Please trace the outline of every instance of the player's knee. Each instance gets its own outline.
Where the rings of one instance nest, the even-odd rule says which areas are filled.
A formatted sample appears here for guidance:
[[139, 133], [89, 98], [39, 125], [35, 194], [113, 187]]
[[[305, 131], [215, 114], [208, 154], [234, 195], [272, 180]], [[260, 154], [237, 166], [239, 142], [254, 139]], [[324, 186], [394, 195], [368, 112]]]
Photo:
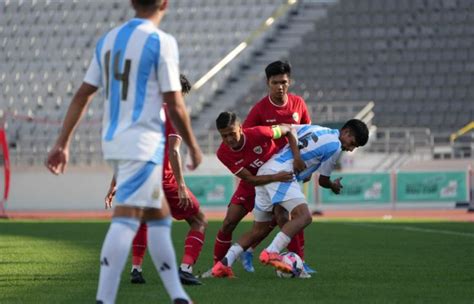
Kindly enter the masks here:
[[227, 234], [230, 233], [232, 233], [236, 227], [238, 223], [236, 223], [228, 219], [224, 219], [222, 229], [221, 228], [222, 232], [223, 232]]
[[311, 224], [313, 219], [312, 218], [311, 214], [309, 212], [302, 215], [302, 217], [303, 223], [305, 227]]
[[188, 221], [192, 230], [194, 230], [201, 231], [203, 234], [207, 228], [208, 224], [208, 222], [205, 216], [202, 212], [199, 212], [199, 213], [189, 219]]

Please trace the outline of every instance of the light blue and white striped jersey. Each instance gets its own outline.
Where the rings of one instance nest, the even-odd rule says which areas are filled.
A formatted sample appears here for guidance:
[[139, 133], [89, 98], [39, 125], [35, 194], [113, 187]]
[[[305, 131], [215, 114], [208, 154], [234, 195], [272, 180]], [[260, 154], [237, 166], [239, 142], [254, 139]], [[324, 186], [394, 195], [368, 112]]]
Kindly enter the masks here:
[[134, 18], [113, 29], [100, 38], [96, 46], [93, 58], [85, 77], [84, 82], [103, 89], [102, 93], [105, 100], [102, 127], [102, 148], [105, 159], [123, 159], [145, 161], [151, 161], [158, 164], [162, 164], [164, 144], [164, 122], [160, 116], [160, 110], [162, 106], [162, 92], [181, 91], [179, 76], [179, 58], [177, 42], [174, 37], [160, 30], [150, 20]]
[[[332, 171], [341, 152], [341, 144], [339, 138], [339, 130], [326, 128], [316, 125], [293, 125], [297, 132], [298, 139], [298, 143], [302, 160], [305, 162], [307, 168], [296, 176], [298, 181], [306, 179], [313, 173], [318, 170], [321, 175], [330, 176]], [[259, 169], [259, 174], [268, 174], [269, 170], [274, 172], [285, 171], [292, 171], [293, 167], [293, 154], [288, 143], [284, 148], [277, 153]]]

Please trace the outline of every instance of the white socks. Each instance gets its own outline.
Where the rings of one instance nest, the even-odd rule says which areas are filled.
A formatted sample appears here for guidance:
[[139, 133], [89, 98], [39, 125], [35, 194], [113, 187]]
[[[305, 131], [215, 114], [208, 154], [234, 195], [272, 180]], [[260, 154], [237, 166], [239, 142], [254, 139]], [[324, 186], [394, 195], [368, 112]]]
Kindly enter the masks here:
[[191, 273], [192, 275], [193, 269], [192, 265], [182, 263], [180, 266], [181, 271]]
[[291, 238], [284, 233], [283, 232], [279, 232], [275, 237], [272, 242], [266, 249], [269, 252], [275, 252], [279, 253], [280, 252], [290, 243], [291, 239]]
[[156, 268], [160, 276], [164, 286], [172, 300], [179, 298], [191, 301], [181, 284], [178, 273], [176, 258], [174, 249], [171, 238], [171, 218], [169, 217], [164, 219], [151, 221], [147, 222], [148, 228], [148, 244], [149, 252]]
[[138, 220], [126, 218], [114, 218], [110, 226], [103, 244], [100, 257], [100, 272], [98, 289], [97, 294], [97, 301], [100, 301], [105, 304], [111, 303], [115, 303], [115, 301], [119, 285], [122, 271], [123, 271], [132, 243], [139, 226]]
[[237, 243], [233, 244], [235, 245], [232, 245], [225, 256], [225, 257], [227, 260], [227, 266], [232, 266], [232, 265], [239, 255], [244, 251], [242, 247]]
[[142, 268], [141, 265], [132, 265], [132, 267], [131, 271], [135, 270], [135, 268], [138, 272], [142, 272]]

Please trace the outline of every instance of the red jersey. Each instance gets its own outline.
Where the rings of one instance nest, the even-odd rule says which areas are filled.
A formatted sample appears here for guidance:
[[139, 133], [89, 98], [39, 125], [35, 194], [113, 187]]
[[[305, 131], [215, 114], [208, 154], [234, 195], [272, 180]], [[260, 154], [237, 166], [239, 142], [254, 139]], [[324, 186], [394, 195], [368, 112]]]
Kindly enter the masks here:
[[163, 109], [165, 118], [165, 139], [164, 156], [163, 160], [162, 179], [163, 184], [172, 184], [176, 183], [175, 177], [169, 160], [169, 155], [168, 151], [169, 147], [169, 142], [168, 138], [173, 136], [181, 138], [179, 134], [175, 130], [168, 115], [168, 111], [167, 110], [166, 105], [163, 105]]
[[[302, 97], [288, 93], [288, 99], [286, 104], [280, 106], [273, 103], [268, 95], [262, 99], [253, 106], [243, 124], [243, 128], [248, 128], [256, 126], [266, 126], [280, 124], [311, 124], [311, 119], [306, 104]], [[286, 136], [276, 140], [277, 147], [282, 148], [287, 142]]]
[[244, 168], [248, 170], [254, 175], [256, 175], [258, 170], [278, 149], [273, 140], [274, 134], [272, 127], [266, 126], [258, 126], [258, 127], [243, 129], [244, 145], [238, 150], [233, 150], [222, 142], [216, 153], [218, 158], [233, 174], [237, 174]]
[[289, 124], [311, 124], [311, 119], [307, 108], [305, 102], [302, 97], [287, 93], [288, 99], [286, 104], [279, 106], [271, 102], [269, 95], [262, 99], [253, 106], [243, 124], [243, 128], [248, 128], [256, 126], [266, 126], [280, 124], [284, 123]]

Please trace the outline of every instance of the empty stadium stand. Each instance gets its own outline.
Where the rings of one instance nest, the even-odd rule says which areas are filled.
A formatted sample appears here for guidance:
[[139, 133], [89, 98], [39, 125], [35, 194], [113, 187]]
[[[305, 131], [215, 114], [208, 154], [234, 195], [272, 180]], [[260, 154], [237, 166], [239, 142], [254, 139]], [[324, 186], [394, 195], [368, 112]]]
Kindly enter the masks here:
[[[375, 137], [379, 143], [372, 146], [374, 152], [386, 145], [386, 137], [400, 136], [394, 143], [410, 152], [415, 142], [432, 152], [437, 143], [450, 146], [449, 135], [474, 120], [474, 21], [474, 2], [469, 0], [305, 0], [293, 5], [284, 0], [177, 0], [169, 2], [171, 6], [162, 24], [163, 29], [174, 34], [179, 44], [182, 71], [195, 83], [242, 42], [248, 42], [247, 48], [188, 97], [195, 132], [202, 141], [219, 140], [212, 131], [214, 118], [221, 110], [235, 110], [243, 118], [251, 106], [266, 94], [263, 69], [268, 63], [277, 59], [287, 59], [292, 63], [294, 83], [291, 91], [303, 96], [314, 113], [313, 121], [317, 123], [323, 118], [317, 113], [327, 105], [375, 102], [373, 123], [378, 127]], [[133, 16], [127, 0], [5, 0], [0, 3], [0, 88], [0, 122], [4, 121], [10, 145], [12, 163], [29, 165], [42, 163], [55, 138], [73, 93], [80, 83], [89, 63], [91, 53], [100, 34]], [[72, 164], [94, 164], [102, 162], [100, 150], [100, 123], [102, 112], [100, 98], [95, 98], [74, 138]], [[449, 153], [465, 157], [471, 155], [473, 139], [471, 135], [462, 147]], [[213, 148], [209, 146], [203, 149], [212, 154]]]

